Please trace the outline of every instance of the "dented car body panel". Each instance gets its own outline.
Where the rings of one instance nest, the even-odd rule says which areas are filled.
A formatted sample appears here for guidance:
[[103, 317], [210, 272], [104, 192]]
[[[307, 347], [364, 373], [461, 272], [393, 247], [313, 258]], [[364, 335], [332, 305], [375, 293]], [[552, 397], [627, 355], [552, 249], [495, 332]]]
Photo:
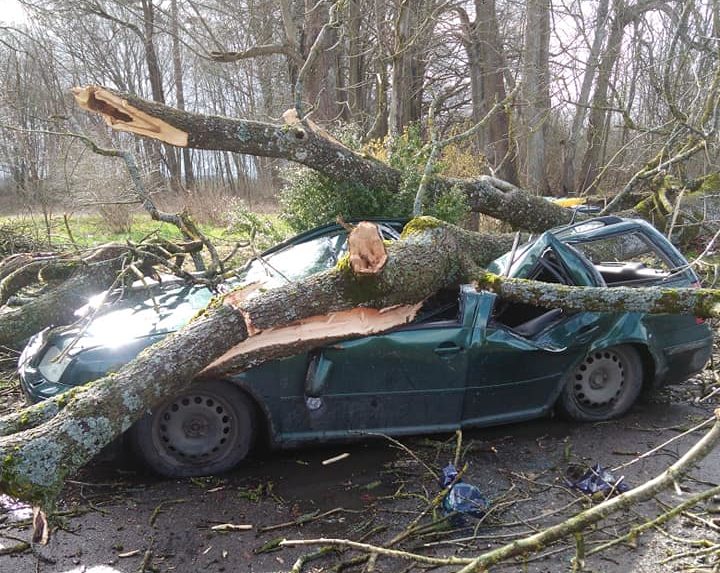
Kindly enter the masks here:
[[[225, 376], [225, 380], [243, 389], [252, 399], [265, 423], [272, 446], [285, 446], [379, 434], [398, 435], [450, 431], [463, 427], [492, 425], [537, 417], [551, 412], [569, 376], [591, 352], [629, 344], [641, 359], [645, 387], [680, 381], [701, 369], [709, 357], [712, 339], [709, 328], [691, 316], [584, 312], [570, 313], [500, 300], [496, 295], [465, 285], [453, 291], [444, 291], [427, 301], [413, 323], [382, 334], [346, 341]], [[604, 217], [550, 231], [489, 265], [491, 271], [508, 276], [582, 286], [638, 285], [689, 286], [697, 283], [697, 277], [679, 252], [648, 224], [611, 217]], [[23, 355], [20, 371], [23, 389], [32, 402], [40, 400], [87, 381], [81, 366], [96, 377], [134, 357], [140, 350], [167, 334], [155, 327], [142, 335], [113, 344], [93, 344], [89, 340], [56, 381], [50, 381], [39, 371], [48, 347], [61, 345], [67, 333], [46, 333]], [[343, 251], [343, 228], [328, 225], [267, 252], [297, 259], [291, 250], [321, 239], [321, 253], [307, 274], [331, 267]], [[192, 307], [210, 296], [201, 289], [182, 287], [172, 292], [177, 308]], [[126, 310], [137, 321], [147, 316], [147, 298]]]

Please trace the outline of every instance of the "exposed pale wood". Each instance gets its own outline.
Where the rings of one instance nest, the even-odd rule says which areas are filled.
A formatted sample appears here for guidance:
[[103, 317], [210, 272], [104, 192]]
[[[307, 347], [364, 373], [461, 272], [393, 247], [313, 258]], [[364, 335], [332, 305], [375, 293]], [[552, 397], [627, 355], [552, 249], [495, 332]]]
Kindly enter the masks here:
[[384, 266], [387, 261], [387, 252], [382, 237], [377, 226], [369, 222], [363, 221], [354, 227], [350, 233], [348, 240], [349, 250], [349, 259], [352, 270], [359, 275], [377, 274]]
[[40, 507], [36, 506], [32, 508], [32, 523], [33, 527], [32, 542], [45, 545], [49, 542], [50, 530], [46, 514]]
[[72, 87], [73, 95], [81, 108], [101, 114], [106, 122], [111, 128], [157, 139], [176, 146], [183, 147], [188, 146], [188, 134], [177, 128], [130, 105], [127, 100], [98, 86]]
[[236, 358], [243, 357], [243, 363], [247, 363], [249, 355], [264, 353], [275, 347], [297, 347], [298, 351], [343, 339], [371, 335], [408, 323], [414, 319], [422, 303], [411, 305], [398, 305], [382, 309], [359, 307], [310, 317], [286, 326], [266, 329], [251, 336], [248, 326], [248, 338], [228, 351], [206, 367], [200, 374], [201, 378], [233, 369]]

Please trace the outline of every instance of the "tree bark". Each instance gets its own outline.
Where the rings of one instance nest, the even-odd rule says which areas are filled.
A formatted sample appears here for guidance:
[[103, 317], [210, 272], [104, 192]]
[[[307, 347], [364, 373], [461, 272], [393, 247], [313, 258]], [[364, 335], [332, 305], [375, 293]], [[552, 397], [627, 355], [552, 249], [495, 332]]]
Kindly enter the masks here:
[[501, 277], [481, 272], [476, 277], [477, 287], [494, 292], [503, 299], [551, 308], [561, 308], [570, 311], [611, 312], [640, 312], [654, 314], [690, 314], [698, 317], [713, 318], [720, 317], [720, 290], [701, 288], [671, 288], [649, 287], [644, 288], [622, 287], [580, 287]]
[[578, 143], [587, 112], [588, 104], [598, 62], [599, 55], [607, 33], [607, 18], [609, 6], [609, 0], [600, 0], [596, 12], [594, 36], [583, 75], [583, 79], [575, 113], [569, 135], [564, 146], [562, 185], [564, 194], [569, 195], [576, 192], [575, 177], [575, 160]]
[[623, 0], [613, 0], [614, 14], [611, 22], [610, 31], [605, 49], [598, 65], [597, 81], [590, 106], [587, 134], [587, 145], [579, 176], [578, 189], [587, 193], [593, 193], [597, 184], [598, 170], [609, 133], [609, 121], [610, 117], [608, 92], [610, 88], [612, 74], [621, 51], [625, 29], [629, 24], [635, 21], [646, 12], [655, 8], [662, 4], [662, 0], [645, 0], [630, 4]]
[[594, 183], [598, 172], [598, 168], [603, 147], [608, 134], [605, 129], [606, 120], [609, 105], [608, 98], [608, 93], [612, 71], [619, 56], [625, 29], [627, 22], [622, 13], [622, 2], [616, 2], [616, 12], [612, 21], [610, 34], [608, 38], [607, 45], [599, 64], [597, 80], [591, 103], [587, 131], [587, 147], [583, 157], [578, 188], [582, 191], [589, 193], [594, 192]]
[[[303, 81], [303, 99], [309, 103], [313, 119], [319, 122], [329, 122], [337, 118], [340, 114], [340, 107], [338, 103], [338, 71], [337, 52], [335, 46], [337, 42], [337, 33], [332, 27], [324, 35], [319, 54]], [[305, 5], [302, 37], [303, 41], [302, 52], [304, 57], [308, 58], [312, 47], [330, 17], [328, 4], [324, 2], [316, 2], [312, 0], [305, 0]]]
[[[476, 44], [475, 52], [480, 58], [472, 67], [471, 74], [480, 74], [482, 94], [480, 102], [483, 108], [473, 111], [473, 117], [477, 120], [485, 116], [495, 103], [504, 100], [507, 95], [504, 82], [504, 73], [505, 65], [494, 0], [475, 0], [476, 18], [472, 28], [472, 41]], [[490, 120], [486, 131], [485, 150], [488, 162], [496, 170], [497, 176], [515, 185], [518, 183], [515, 149], [510, 134], [510, 120], [507, 110], [498, 110]]]
[[526, 14], [524, 58], [523, 59], [522, 109], [525, 117], [526, 139], [526, 186], [540, 195], [547, 195], [549, 191], [549, 184], [546, 171], [546, 136], [550, 119], [551, 105], [549, 89], [550, 83], [549, 60], [550, 28], [550, 0], [528, 0]]
[[[146, 63], [148, 67], [148, 76], [150, 83], [153, 100], [159, 103], [165, 103], [165, 96], [163, 86], [163, 80], [155, 45], [155, 7], [152, 0], [142, 0], [143, 26], [143, 39]], [[171, 188], [177, 191], [180, 186], [180, 177], [176, 150], [167, 146], [163, 146], [165, 152], [164, 159], [170, 175]], [[159, 147], [153, 147], [153, 152], [159, 168], [162, 158]]]
[[[170, 9], [170, 22], [171, 28], [173, 71], [176, 96], [176, 105], [179, 110], [185, 110], [185, 100], [183, 78], [183, 70], [179, 31], [179, 17], [178, 13], [177, 0], [171, 0]], [[182, 162], [184, 170], [185, 186], [192, 191], [195, 185], [195, 180], [190, 149], [184, 148], [182, 151]]]
[[0, 313], [0, 345], [16, 348], [32, 335], [52, 325], [68, 324], [74, 320], [74, 311], [86, 304], [88, 298], [110, 287], [117, 277], [119, 266], [117, 261], [109, 261], [80, 269], [70, 278], [48, 292], [19, 307], [11, 308]]
[[397, 9], [394, 49], [392, 59], [392, 88], [389, 113], [389, 128], [392, 135], [401, 135], [404, 129], [413, 123], [419, 122], [422, 116], [422, 99], [425, 70], [425, 56], [427, 48], [427, 37], [433, 32], [434, 20], [430, 15], [435, 4], [434, 0], [400, 0]]

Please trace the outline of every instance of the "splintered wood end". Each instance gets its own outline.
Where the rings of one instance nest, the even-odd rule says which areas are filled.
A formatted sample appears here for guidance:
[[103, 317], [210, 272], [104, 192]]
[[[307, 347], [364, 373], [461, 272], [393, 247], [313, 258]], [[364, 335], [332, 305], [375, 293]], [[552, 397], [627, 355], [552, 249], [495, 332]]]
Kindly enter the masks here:
[[92, 86], [76, 87], [72, 88], [72, 92], [79, 106], [86, 110], [101, 114], [108, 126], [116, 130], [128, 132], [162, 141], [175, 146], [184, 147], [188, 146], [188, 134], [164, 121], [149, 114], [129, 104], [127, 100], [104, 88], [90, 85]]
[[380, 231], [376, 225], [369, 222], [363, 221], [354, 227], [350, 233], [348, 240], [349, 248], [349, 260], [352, 270], [357, 274], [366, 275], [379, 273], [382, 269], [387, 261], [387, 252]]

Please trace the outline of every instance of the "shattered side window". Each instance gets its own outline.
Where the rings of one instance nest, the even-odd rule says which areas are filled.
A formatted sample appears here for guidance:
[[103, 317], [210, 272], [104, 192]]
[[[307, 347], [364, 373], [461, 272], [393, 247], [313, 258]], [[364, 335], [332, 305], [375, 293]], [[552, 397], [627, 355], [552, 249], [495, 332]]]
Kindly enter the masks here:
[[593, 264], [600, 273], [608, 286], [642, 286], [658, 282], [669, 276], [672, 270], [672, 266], [657, 248], [645, 237], [639, 233], [626, 233], [593, 241], [572, 243], [573, 247], [583, 253]]
[[413, 322], [415, 324], [429, 324], [450, 322], [454, 321], [459, 322], [461, 317], [460, 293], [456, 287], [451, 289], [442, 289], [425, 301]]

